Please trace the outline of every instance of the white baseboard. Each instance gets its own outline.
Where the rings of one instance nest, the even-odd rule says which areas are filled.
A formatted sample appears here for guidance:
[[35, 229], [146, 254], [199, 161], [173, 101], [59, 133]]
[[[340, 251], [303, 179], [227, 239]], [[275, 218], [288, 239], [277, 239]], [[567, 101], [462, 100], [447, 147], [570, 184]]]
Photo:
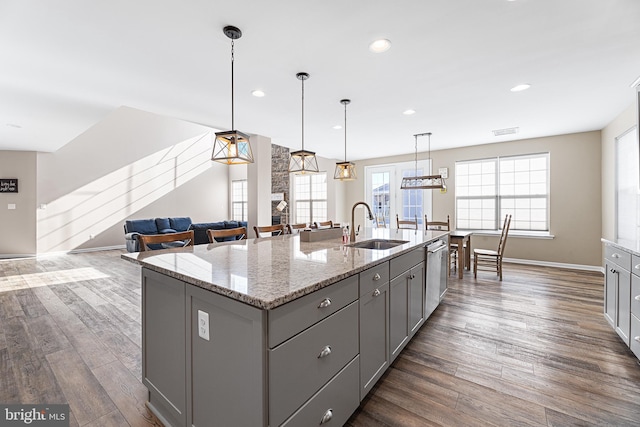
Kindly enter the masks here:
[[504, 258], [503, 261], [509, 263], [510, 263], [539, 266], [569, 269], [588, 271], [595, 271], [599, 272], [604, 273], [604, 270], [602, 266], [596, 266], [576, 264], [554, 262], [533, 260], [515, 259], [508, 258]]

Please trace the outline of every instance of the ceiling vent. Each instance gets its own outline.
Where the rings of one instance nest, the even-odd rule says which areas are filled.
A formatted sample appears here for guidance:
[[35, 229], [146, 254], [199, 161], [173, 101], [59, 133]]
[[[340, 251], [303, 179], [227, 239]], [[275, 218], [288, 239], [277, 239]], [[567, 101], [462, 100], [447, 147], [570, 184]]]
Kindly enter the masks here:
[[496, 136], [502, 136], [507, 135], [514, 134], [518, 133], [519, 128], [517, 127], [512, 127], [514, 128], [509, 128], [494, 130], [492, 131], [495, 137]]

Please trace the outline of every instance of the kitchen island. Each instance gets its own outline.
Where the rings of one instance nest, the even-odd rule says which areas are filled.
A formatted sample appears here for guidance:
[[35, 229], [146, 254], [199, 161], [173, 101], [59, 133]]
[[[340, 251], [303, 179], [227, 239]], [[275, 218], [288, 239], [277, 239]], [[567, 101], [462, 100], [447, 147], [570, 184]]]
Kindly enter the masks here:
[[142, 265], [143, 382], [149, 390], [149, 408], [168, 426], [246, 425], [251, 426], [342, 425], [427, 318], [426, 298], [440, 298], [442, 292], [429, 292], [427, 288], [446, 289], [446, 283], [425, 283], [426, 271], [425, 246], [437, 240], [447, 243], [447, 232], [385, 229], [365, 229], [356, 241], [383, 239], [407, 242], [385, 250], [347, 247], [337, 239], [301, 243], [298, 234], [122, 255], [124, 259]]

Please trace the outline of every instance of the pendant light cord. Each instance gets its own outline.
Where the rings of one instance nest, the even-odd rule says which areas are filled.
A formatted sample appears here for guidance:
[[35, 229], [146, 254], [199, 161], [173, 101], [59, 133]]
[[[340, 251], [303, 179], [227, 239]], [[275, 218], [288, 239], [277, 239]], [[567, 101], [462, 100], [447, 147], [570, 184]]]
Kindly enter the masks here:
[[417, 160], [418, 154], [418, 150], [417, 146], [418, 138], [418, 134], [414, 135], [415, 139], [415, 168], [414, 177], [417, 177], [418, 175], [417, 171], [418, 167], [417, 165], [418, 159]]
[[231, 86], [232, 102], [231, 100], [232, 108], [232, 127], [231, 125], [232, 130], [235, 130], [234, 119], [234, 41], [232, 38], [231, 47]]
[[302, 132], [301, 136], [302, 146], [302, 151], [304, 151], [304, 82], [305, 78], [301, 78], [302, 86], [302, 95], [301, 99], [302, 105], [301, 112], [302, 110], [302, 118], [301, 123], [302, 121]]
[[344, 110], [345, 108], [344, 115], [344, 121], [345, 145], [344, 149], [345, 155], [344, 153], [345, 164], [347, 161], [347, 106], [348, 102], [345, 102], [344, 105]]

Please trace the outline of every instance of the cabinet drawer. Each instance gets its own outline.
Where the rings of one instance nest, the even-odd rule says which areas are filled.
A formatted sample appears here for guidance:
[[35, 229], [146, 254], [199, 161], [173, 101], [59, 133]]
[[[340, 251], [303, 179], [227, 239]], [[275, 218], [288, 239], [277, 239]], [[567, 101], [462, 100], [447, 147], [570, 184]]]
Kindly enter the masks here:
[[630, 348], [637, 358], [640, 358], [640, 321], [637, 316], [631, 315], [631, 325], [630, 344]]
[[384, 263], [366, 270], [360, 273], [360, 296], [371, 292], [378, 287], [383, 285], [389, 281], [389, 262]]
[[358, 299], [358, 275], [354, 275], [331, 285], [272, 310], [268, 313], [269, 323], [269, 348], [273, 348], [279, 344]]
[[631, 288], [631, 313], [635, 315], [638, 318], [640, 318], [640, 276], [631, 275], [631, 281], [632, 279]]
[[269, 425], [279, 425], [295, 411], [358, 354], [359, 349], [358, 330], [358, 302], [354, 302], [346, 307], [282, 344], [269, 352]]
[[424, 261], [425, 257], [425, 248], [420, 248], [422, 249], [415, 250], [399, 256], [390, 260], [390, 278], [392, 279], [411, 268]]
[[631, 272], [637, 276], [639, 276], [640, 278], [640, 256], [636, 255], [633, 255], [632, 258], [632, 265]]
[[[304, 427], [322, 424], [324, 426], [343, 426], [359, 405], [358, 391], [359, 375], [359, 357], [356, 357], [337, 375], [330, 381], [308, 401], [290, 418], [282, 426], [291, 427], [299, 426]], [[324, 423], [320, 422], [324, 419]]]
[[605, 245], [605, 257], [608, 261], [612, 262], [625, 269], [631, 271], [631, 254], [615, 247], [611, 245]]

